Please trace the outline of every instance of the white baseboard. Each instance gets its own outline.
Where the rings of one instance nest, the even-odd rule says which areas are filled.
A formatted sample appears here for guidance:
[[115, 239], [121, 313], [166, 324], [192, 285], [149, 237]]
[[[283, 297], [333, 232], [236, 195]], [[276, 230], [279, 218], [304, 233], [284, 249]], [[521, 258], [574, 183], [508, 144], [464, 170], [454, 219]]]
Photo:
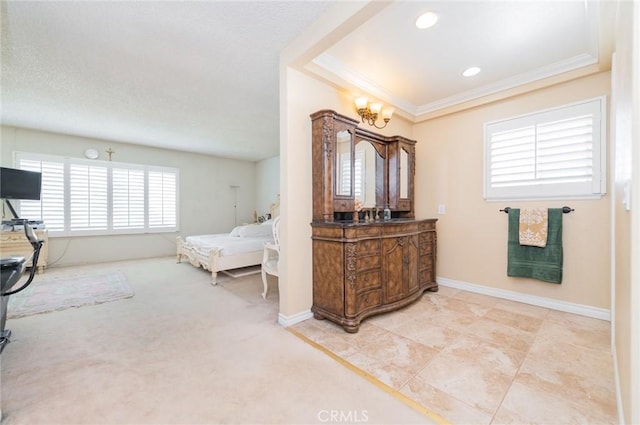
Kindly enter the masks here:
[[481, 294], [547, 308], [594, 318], [609, 321], [611, 320], [611, 310], [551, 299], [517, 292], [489, 287], [455, 280], [437, 276], [436, 280], [440, 285], [453, 288]]
[[290, 316], [286, 316], [279, 312], [278, 319], [278, 323], [284, 327], [288, 327], [313, 317], [313, 313], [309, 310], [308, 310]]

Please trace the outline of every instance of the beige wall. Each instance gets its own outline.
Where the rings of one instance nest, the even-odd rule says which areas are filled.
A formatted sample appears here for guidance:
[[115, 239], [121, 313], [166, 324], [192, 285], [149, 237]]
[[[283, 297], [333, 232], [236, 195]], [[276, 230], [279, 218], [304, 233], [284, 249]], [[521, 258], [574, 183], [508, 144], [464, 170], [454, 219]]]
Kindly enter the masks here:
[[[487, 122], [550, 108], [585, 99], [609, 94], [609, 72], [584, 78], [417, 124], [414, 129], [414, 136], [418, 141], [416, 148], [416, 217], [438, 217], [438, 248], [437, 275], [452, 280], [604, 309], [610, 309], [610, 243], [610, 212], [607, 197], [596, 200], [562, 200], [531, 202], [488, 202], [483, 199], [483, 125]], [[507, 215], [497, 210], [506, 207], [558, 207], [565, 205], [575, 208], [575, 212], [563, 217], [564, 268], [563, 283], [559, 285], [528, 279], [507, 277]], [[446, 213], [438, 216], [437, 207], [445, 204]]]
[[[175, 167], [180, 169], [180, 234], [185, 235], [228, 232], [234, 225], [234, 197], [230, 185], [238, 185], [238, 223], [252, 220], [256, 204], [256, 164], [252, 162], [225, 159], [208, 156], [141, 146], [3, 126], [0, 135], [0, 158], [2, 166], [12, 166], [13, 151], [19, 151], [76, 157], [82, 157], [84, 150], [92, 146], [101, 152], [101, 159], [106, 159], [104, 151], [110, 148], [116, 152], [113, 156], [114, 161]], [[137, 258], [174, 255], [176, 233], [151, 233], [145, 234], [102, 236], [93, 236], [66, 238], [50, 238], [49, 262], [58, 266], [112, 261]]]
[[[633, 243], [638, 244], [638, 183], [637, 173], [640, 168], [638, 157], [638, 134], [640, 106], [637, 93], [640, 89], [640, 70], [636, 61], [634, 72], [633, 55], [633, 39], [634, 16], [632, 2], [619, 3], [617, 19], [616, 50], [612, 82], [614, 106], [612, 110], [612, 163], [614, 167], [612, 190], [612, 209], [614, 216], [614, 240], [615, 258], [613, 274], [614, 280], [613, 292], [615, 306], [613, 319], [614, 351], [618, 374], [621, 408], [620, 421], [624, 423], [640, 423], [639, 403], [640, 397], [639, 379], [640, 355], [638, 351], [639, 328], [637, 312], [640, 307], [638, 273], [638, 252], [632, 248]], [[632, 211], [625, 206], [625, 193], [633, 187], [633, 182], [637, 188]], [[635, 4], [635, 25], [638, 26], [638, 5]], [[636, 36], [636, 60], [640, 57], [638, 51], [640, 42]], [[634, 92], [636, 97], [634, 106]]]
[[270, 207], [275, 201], [279, 193], [280, 171], [280, 156], [275, 157], [263, 160], [256, 163], [256, 210], [259, 215], [263, 215], [269, 212]]

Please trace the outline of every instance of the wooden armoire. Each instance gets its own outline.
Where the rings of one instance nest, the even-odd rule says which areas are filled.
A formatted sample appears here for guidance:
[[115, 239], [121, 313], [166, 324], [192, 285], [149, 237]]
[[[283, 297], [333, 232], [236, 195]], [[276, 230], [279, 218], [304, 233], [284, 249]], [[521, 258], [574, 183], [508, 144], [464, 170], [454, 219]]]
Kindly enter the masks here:
[[[414, 206], [415, 142], [400, 136], [387, 137], [358, 127], [358, 121], [329, 110], [322, 110], [312, 114], [313, 204], [312, 236], [313, 242], [313, 300], [312, 311], [316, 319], [328, 319], [341, 325], [347, 332], [356, 333], [362, 320], [369, 316], [398, 309], [420, 298], [424, 291], [438, 291], [438, 285], [435, 279], [436, 249], [436, 219], [415, 219]], [[385, 219], [384, 209], [390, 210], [390, 217]]]

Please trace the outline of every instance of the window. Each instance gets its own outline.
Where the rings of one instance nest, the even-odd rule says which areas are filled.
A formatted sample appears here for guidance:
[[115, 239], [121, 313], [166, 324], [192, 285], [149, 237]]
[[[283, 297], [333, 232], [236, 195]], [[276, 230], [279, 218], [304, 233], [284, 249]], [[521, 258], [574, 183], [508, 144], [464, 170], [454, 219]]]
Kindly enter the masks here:
[[489, 200], [520, 199], [539, 199], [597, 197], [605, 193], [604, 116], [605, 98], [599, 98], [515, 118], [485, 124], [485, 198]]
[[42, 192], [40, 201], [19, 201], [20, 215], [31, 220], [43, 220], [52, 235], [85, 235], [177, 231], [178, 180], [179, 174], [176, 168], [146, 166], [142, 165], [59, 157], [26, 153], [16, 153], [16, 168], [42, 172]]

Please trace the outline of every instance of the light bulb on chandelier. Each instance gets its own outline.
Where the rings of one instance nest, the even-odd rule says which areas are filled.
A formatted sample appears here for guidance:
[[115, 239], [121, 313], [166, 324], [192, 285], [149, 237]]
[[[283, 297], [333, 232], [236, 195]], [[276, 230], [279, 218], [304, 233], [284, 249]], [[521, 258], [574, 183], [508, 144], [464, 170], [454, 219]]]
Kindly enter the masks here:
[[[370, 103], [366, 97], [359, 97], [355, 99], [355, 106], [357, 112], [361, 118], [361, 122], [365, 122], [370, 125], [380, 129], [385, 128], [392, 116], [395, 108], [388, 108], [382, 109], [382, 103], [378, 102], [374, 102]], [[385, 125], [379, 126], [375, 123], [380, 116], [384, 122]]]

